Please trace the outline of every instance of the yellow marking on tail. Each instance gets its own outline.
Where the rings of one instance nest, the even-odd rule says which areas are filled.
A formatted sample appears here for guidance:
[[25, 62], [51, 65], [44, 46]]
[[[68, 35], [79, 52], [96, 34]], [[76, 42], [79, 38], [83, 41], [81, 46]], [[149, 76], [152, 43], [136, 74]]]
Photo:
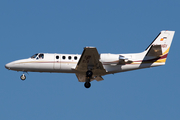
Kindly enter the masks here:
[[166, 58], [164, 59], [158, 60], [153, 63], [165, 63], [166, 62]]
[[170, 47], [162, 54], [164, 55], [168, 53], [170, 48]]

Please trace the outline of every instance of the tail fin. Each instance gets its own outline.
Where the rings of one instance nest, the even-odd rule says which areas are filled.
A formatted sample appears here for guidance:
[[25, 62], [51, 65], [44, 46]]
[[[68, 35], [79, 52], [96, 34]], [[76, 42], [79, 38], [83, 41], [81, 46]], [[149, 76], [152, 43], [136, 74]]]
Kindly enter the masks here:
[[160, 61], [158, 62], [163, 62], [165, 63], [167, 57], [172, 41], [175, 31], [161, 31], [157, 37], [155, 39], [148, 47], [146, 50], [147, 54], [146, 55], [147, 57], [151, 57], [158, 58], [158, 61], [156, 62]]

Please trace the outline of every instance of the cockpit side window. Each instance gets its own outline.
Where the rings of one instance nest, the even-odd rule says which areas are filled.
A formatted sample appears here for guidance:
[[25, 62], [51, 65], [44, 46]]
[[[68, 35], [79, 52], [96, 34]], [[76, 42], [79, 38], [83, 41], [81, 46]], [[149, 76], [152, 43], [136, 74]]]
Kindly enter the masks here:
[[39, 54], [39, 59], [43, 59], [44, 58], [44, 54]]
[[36, 58], [38, 54], [33, 54], [35, 55], [31, 56], [31, 58]]

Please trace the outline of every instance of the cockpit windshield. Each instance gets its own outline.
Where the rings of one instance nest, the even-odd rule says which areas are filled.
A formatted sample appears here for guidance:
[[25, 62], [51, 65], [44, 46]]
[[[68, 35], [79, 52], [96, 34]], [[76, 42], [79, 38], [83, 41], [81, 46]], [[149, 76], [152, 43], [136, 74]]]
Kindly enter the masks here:
[[33, 59], [43, 59], [44, 58], [44, 54], [38, 53], [40, 54], [36, 53], [38, 54], [34, 54], [34, 55], [30, 57]]
[[31, 56], [31, 58], [36, 58], [38, 54], [33, 54], [35, 55]]

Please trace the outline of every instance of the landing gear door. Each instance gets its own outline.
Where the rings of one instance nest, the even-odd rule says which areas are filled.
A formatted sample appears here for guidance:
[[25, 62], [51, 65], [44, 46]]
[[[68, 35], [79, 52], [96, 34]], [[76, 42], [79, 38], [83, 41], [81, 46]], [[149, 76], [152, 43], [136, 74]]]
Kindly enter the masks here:
[[61, 64], [60, 63], [61, 56], [57, 54], [55, 54], [54, 59], [54, 69], [56, 69], [56, 70], [60, 69], [61, 65], [60, 67]]

